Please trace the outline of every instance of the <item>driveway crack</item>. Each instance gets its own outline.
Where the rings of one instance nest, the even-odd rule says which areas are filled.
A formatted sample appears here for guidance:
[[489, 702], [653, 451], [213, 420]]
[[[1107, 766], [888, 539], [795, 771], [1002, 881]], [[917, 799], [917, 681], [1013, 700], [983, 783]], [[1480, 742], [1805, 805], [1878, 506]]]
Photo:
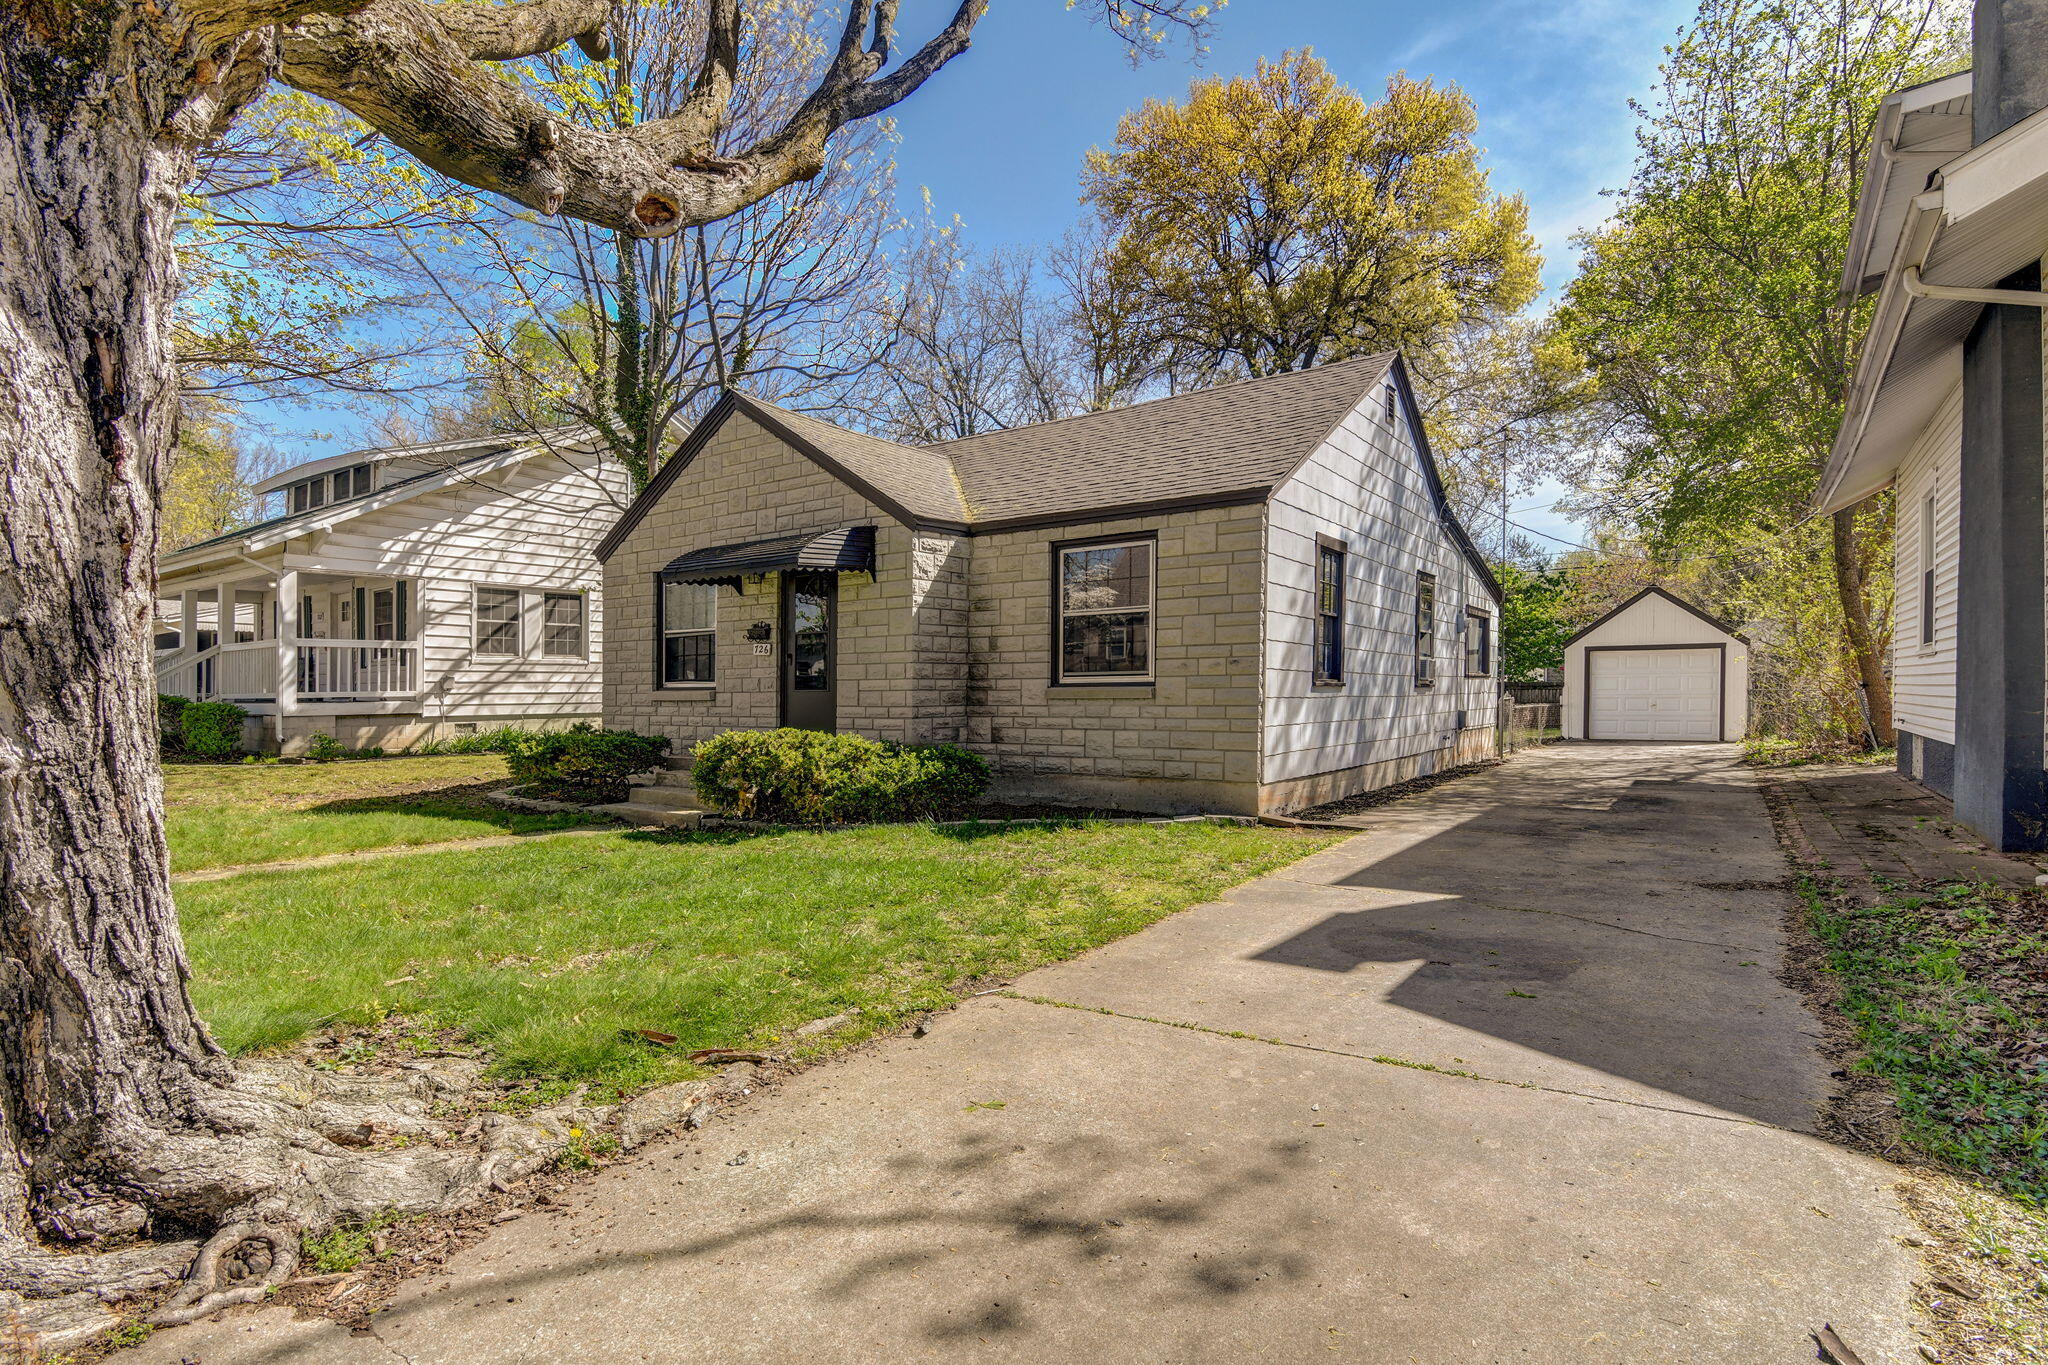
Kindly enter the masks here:
[[992, 994], [1025, 1003], [1097, 1014], [1120, 1019], [1288, 1049], [1301, 1050], [1428, 1073], [1454, 1079], [1480, 1082], [1699, 1119], [1795, 1134], [1800, 1131], [1760, 1120], [1623, 1098], [1495, 1076], [1384, 1054], [1367, 1054], [1189, 1022], [1128, 1013], [1102, 1006], [1083, 1004], [1003, 989]]

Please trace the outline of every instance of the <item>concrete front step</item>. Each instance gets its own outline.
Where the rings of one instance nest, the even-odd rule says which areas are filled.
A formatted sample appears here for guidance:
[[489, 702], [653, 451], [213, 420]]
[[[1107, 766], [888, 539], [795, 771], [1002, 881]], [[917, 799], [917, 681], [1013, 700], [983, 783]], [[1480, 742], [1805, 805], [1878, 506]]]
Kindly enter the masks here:
[[594, 808], [600, 812], [639, 826], [658, 826], [689, 829], [700, 827], [704, 814], [701, 810], [641, 802], [636, 800], [599, 806]]
[[693, 809], [698, 807], [698, 798], [692, 786], [643, 784], [633, 786], [629, 796], [630, 801], [637, 804]]

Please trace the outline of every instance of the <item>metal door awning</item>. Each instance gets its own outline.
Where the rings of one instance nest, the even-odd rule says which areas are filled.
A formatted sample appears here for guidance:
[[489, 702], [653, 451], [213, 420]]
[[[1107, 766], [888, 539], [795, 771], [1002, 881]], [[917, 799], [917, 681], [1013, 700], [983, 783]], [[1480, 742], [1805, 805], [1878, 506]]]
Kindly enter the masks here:
[[863, 524], [771, 537], [690, 551], [669, 562], [659, 573], [662, 581], [739, 585], [745, 577], [780, 571], [874, 573], [876, 526]]

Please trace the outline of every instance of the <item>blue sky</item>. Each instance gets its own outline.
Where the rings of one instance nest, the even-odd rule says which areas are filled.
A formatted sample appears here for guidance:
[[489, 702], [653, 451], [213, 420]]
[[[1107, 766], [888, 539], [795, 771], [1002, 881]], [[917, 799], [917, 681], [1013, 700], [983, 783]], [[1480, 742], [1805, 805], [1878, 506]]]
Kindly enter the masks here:
[[[1526, 195], [1532, 230], [1546, 255], [1545, 284], [1554, 291], [1573, 271], [1569, 236], [1604, 217], [1602, 192], [1622, 185], [1633, 156], [1631, 100], [1650, 93], [1664, 47], [1694, 12], [1696, 0], [1442, 0], [1422, 5], [1381, 0], [1235, 0], [1222, 10], [1207, 55], [1196, 60], [1183, 43], [1133, 68], [1111, 35], [1058, 0], [994, 0], [970, 48], [897, 109], [899, 191], [907, 213], [920, 213], [923, 190], [942, 219], [958, 214], [976, 246], [1031, 245], [1056, 240], [1079, 217], [1078, 173], [1087, 149], [1113, 144], [1118, 118], [1148, 97], [1179, 98], [1196, 76], [1250, 71], [1258, 59], [1310, 46], [1352, 87], [1373, 98], [1394, 70], [1461, 84], [1474, 100], [1494, 187]], [[315, 405], [269, 409], [288, 458], [314, 458], [365, 440], [362, 415]], [[1583, 538], [1580, 529], [1548, 510], [1560, 491], [1546, 485], [1518, 498], [1512, 516], [1525, 527], [1570, 541]], [[902, 44], [914, 46], [942, 26], [958, 0], [904, 0], [899, 26]]]
[[[1633, 158], [1633, 119], [1627, 102], [1650, 94], [1665, 46], [1696, 10], [1693, 0], [1447, 0], [1421, 5], [1373, 0], [1233, 0], [1222, 12], [1207, 55], [1195, 65], [1184, 46], [1132, 68], [1108, 34], [1056, 0], [996, 0], [978, 26], [973, 48], [935, 76], [898, 111], [900, 186], [907, 211], [917, 212], [920, 190], [929, 189], [936, 213], [961, 216], [970, 239], [983, 247], [1054, 241], [1078, 218], [1078, 171], [1087, 148], [1112, 144], [1119, 115], [1150, 97], [1179, 97], [1197, 75], [1239, 73], [1295, 47], [1312, 47], [1344, 82], [1372, 98], [1394, 70], [1460, 84], [1472, 96], [1495, 189], [1525, 194], [1533, 232], [1545, 254], [1544, 282], [1553, 290], [1572, 274], [1571, 235], [1604, 217], [1603, 191], [1621, 186]], [[1516, 500], [1514, 521], [1568, 540], [1581, 539], [1581, 530], [1547, 509], [1560, 490], [1542, 486]], [[955, 0], [905, 0], [900, 28], [905, 45], [921, 42], [950, 15]]]

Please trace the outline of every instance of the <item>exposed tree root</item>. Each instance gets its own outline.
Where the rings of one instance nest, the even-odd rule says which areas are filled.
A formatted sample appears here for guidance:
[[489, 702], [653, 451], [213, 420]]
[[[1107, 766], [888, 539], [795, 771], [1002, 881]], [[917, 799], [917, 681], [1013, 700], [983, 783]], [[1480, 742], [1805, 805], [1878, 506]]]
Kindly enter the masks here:
[[[417, 1215], [455, 1211], [548, 1165], [574, 1141], [572, 1129], [594, 1129], [608, 1122], [613, 1112], [570, 1105], [516, 1116], [470, 1110], [462, 1102], [476, 1087], [483, 1065], [468, 1058], [408, 1064], [395, 1075], [343, 1075], [280, 1059], [239, 1063], [221, 1084], [193, 1096], [194, 1129], [145, 1139], [129, 1134], [112, 1141], [90, 1184], [71, 1185], [45, 1199], [37, 1220], [47, 1236], [95, 1248], [65, 1253], [0, 1236], [0, 1321], [14, 1314], [45, 1352], [61, 1350], [96, 1336], [119, 1321], [106, 1305], [149, 1298], [182, 1279], [175, 1293], [147, 1316], [158, 1326], [185, 1323], [237, 1304], [258, 1301], [297, 1272], [304, 1236], [375, 1215]], [[177, 1225], [215, 1228], [205, 1240], [146, 1242], [96, 1249], [144, 1231], [144, 1215]]]

